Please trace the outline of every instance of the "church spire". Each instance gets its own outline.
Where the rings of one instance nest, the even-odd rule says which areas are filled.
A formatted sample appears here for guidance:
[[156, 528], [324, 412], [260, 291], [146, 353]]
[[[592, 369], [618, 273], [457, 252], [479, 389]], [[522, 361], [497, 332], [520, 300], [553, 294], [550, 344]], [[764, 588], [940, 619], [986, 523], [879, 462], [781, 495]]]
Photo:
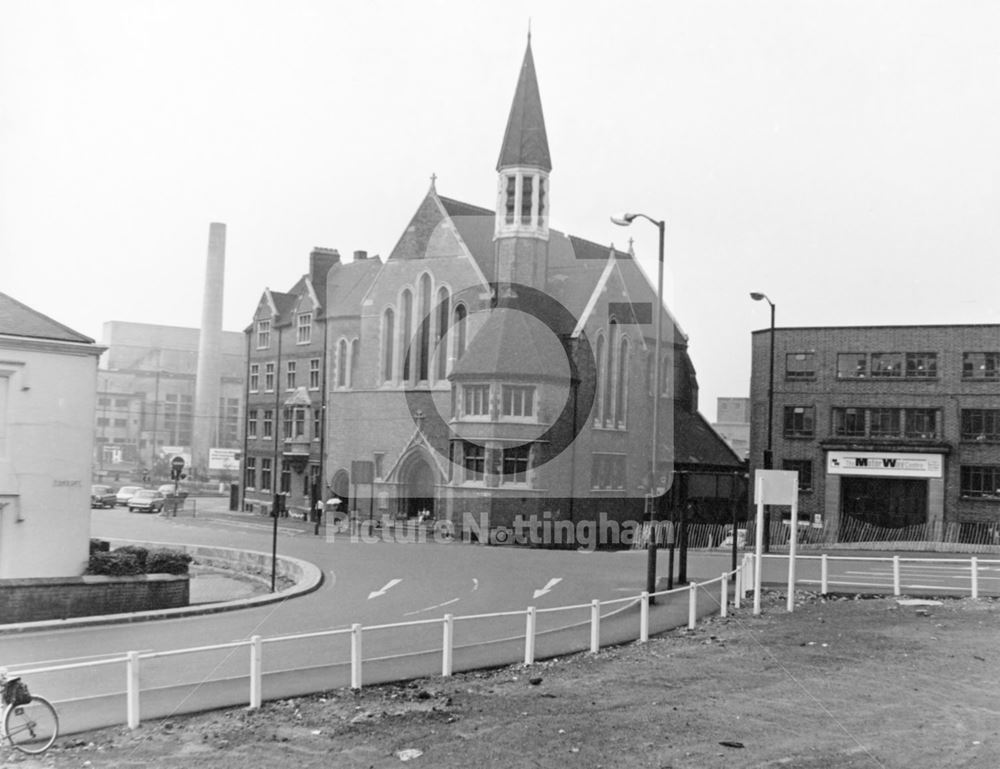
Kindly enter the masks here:
[[548, 172], [552, 169], [539, 91], [534, 65], [529, 31], [528, 40], [515, 93], [512, 104], [496, 170], [512, 167], [532, 167]]

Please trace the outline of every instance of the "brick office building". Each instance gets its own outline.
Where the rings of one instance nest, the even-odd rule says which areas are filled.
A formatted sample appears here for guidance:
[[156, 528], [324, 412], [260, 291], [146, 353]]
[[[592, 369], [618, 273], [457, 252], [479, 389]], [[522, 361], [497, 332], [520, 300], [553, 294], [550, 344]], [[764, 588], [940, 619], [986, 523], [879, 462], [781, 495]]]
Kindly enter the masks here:
[[348, 387], [352, 372], [337, 367], [328, 378], [328, 358], [331, 353], [344, 360], [355, 343], [360, 299], [381, 263], [360, 250], [354, 253], [354, 261], [345, 265], [336, 249], [315, 248], [310, 255], [308, 271], [286, 293], [265, 289], [258, 303], [252, 323], [246, 330], [246, 404], [244, 450], [243, 509], [269, 514], [275, 503], [275, 493], [280, 495], [280, 505], [291, 514], [303, 517], [318, 498], [326, 498], [328, 491], [323, 468], [325, 431], [324, 418], [329, 391]]
[[[791, 469], [800, 472], [800, 512], [822, 524], [827, 541], [837, 541], [850, 520], [891, 528], [928, 523], [940, 528], [949, 523], [957, 538], [971, 536], [972, 524], [1000, 523], [1000, 325], [960, 325], [956, 326], [898, 326], [819, 328], [779, 328], [775, 330], [772, 440], [775, 469]], [[752, 379], [751, 467], [762, 468], [767, 436], [770, 329], [752, 334]]]

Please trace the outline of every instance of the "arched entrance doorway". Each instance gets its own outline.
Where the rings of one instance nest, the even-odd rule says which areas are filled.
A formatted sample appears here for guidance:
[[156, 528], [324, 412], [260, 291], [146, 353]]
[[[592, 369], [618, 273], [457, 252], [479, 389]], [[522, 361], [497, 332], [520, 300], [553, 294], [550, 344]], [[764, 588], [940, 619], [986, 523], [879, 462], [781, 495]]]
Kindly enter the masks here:
[[340, 499], [341, 503], [338, 507], [339, 511], [346, 512], [352, 509], [350, 494], [350, 475], [346, 470], [340, 469], [334, 474], [331, 486], [334, 495]]
[[402, 493], [401, 506], [407, 517], [417, 517], [423, 512], [433, 518], [435, 510], [435, 490], [437, 475], [434, 469], [423, 454], [416, 453], [407, 459], [400, 473], [400, 488]]

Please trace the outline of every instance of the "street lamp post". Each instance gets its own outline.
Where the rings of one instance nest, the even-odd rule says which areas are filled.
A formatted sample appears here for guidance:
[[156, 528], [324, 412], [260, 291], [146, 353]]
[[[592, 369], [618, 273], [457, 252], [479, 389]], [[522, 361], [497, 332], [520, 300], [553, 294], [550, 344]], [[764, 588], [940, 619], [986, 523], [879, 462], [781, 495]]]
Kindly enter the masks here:
[[[773, 421], [774, 387], [775, 335], [775, 304], [762, 292], [751, 292], [750, 297], [755, 301], [765, 300], [770, 306], [769, 361], [767, 436], [766, 449], [763, 456], [763, 469], [768, 470], [773, 469]], [[763, 546], [763, 552], [768, 554], [770, 547], [770, 506], [765, 506], [764, 517]]]
[[[659, 487], [658, 454], [659, 428], [659, 404], [661, 396], [661, 352], [663, 288], [665, 221], [654, 219], [642, 213], [624, 213], [610, 218], [613, 223], [620, 226], [629, 226], [637, 218], [643, 218], [655, 225], [658, 229], [658, 265], [655, 324], [654, 375], [653, 390], [651, 455], [651, 467], [649, 493], [648, 514], [650, 525], [650, 534], [647, 546], [647, 567], [646, 590], [651, 596], [650, 603], [655, 601], [653, 595], [656, 591], [656, 572], [657, 544], [655, 513], [657, 494]], [[670, 576], [672, 582], [672, 563]]]

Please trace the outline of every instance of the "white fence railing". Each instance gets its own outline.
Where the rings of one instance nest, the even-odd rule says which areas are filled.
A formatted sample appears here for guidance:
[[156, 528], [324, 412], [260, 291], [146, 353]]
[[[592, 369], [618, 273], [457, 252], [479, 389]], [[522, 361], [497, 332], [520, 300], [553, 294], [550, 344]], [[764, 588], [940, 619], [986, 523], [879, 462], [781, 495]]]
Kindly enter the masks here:
[[[698, 619], [717, 612], [726, 617], [730, 601], [739, 610], [747, 592], [754, 590], [755, 556], [747, 553], [734, 571], [722, 573], [719, 577], [669, 590], [565, 606], [462, 615], [367, 626], [356, 623], [349, 627], [264, 637], [257, 635], [227, 643], [160, 651], [131, 651], [114, 656], [10, 670], [13, 675], [53, 675], [64, 691], [88, 690], [88, 698], [55, 697], [56, 705], [88, 714], [65, 720], [69, 731], [123, 723], [118, 704], [106, 708], [111, 715], [95, 715], [94, 698], [124, 698], [124, 723], [135, 729], [143, 719], [238, 705], [262, 706], [266, 675], [271, 699], [325, 691], [347, 684], [355, 690], [374, 682], [366, 679], [366, 670], [377, 681], [396, 681], [433, 675], [450, 676], [456, 671], [516, 663], [533, 664], [537, 658], [583, 650], [597, 652], [602, 646], [636, 640], [647, 643], [651, 633], [684, 625], [683, 610], [686, 596], [687, 628], [695, 629]], [[764, 584], [786, 586], [790, 600], [797, 585], [817, 585], [820, 593], [860, 588], [871, 592], [979, 595], [985, 581], [987, 594], [1000, 595], [1000, 560], [846, 556], [824, 555], [797, 555], [798, 571], [789, 568], [790, 582], [764, 577]], [[281, 668], [288, 657], [279, 646], [297, 643], [321, 661]], [[462, 645], [455, 637], [475, 622], [491, 625]], [[123, 665], [125, 691], [103, 672], [108, 666]], [[850, 560], [869, 570], [858, 575], [839, 567]], [[788, 560], [788, 555], [764, 555], [762, 563]], [[341, 684], [332, 683], [334, 670], [350, 674]], [[565, 635], [589, 629], [588, 641]], [[178, 681], [177, 669], [187, 671], [190, 681]], [[539, 653], [538, 641], [549, 638], [548, 648]], [[406, 638], [405, 649], [400, 651], [399, 637]], [[179, 658], [185, 659], [183, 666], [172, 663]], [[157, 668], [157, 659], [169, 662]]]
[[[160, 651], [131, 651], [115, 656], [64, 664], [12, 669], [10, 674], [26, 676], [81, 670], [91, 673], [99, 666], [124, 665], [125, 705], [124, 722], [133, 729], [140, 725], [140, 714], [145, 712], [141, 701], [144, 690], [149, 695], [166, 687], [149, 680], [143, 687], [142, 671], [154, 661], [182, 657], [190, 658], [214, 652], [226, 652], [223, 659], [228, 662], [243, 649], [246, 653], [244, 673], [229, 674], [225, 681], [245, 680], [247, 695], [229, 697], [228, 706], [247, 705], [253, 709], [262, 705], [265, 652], [267, 646], [318, 639], [324, 641], [338, 637], [349, 638], [348, 663], [352, 690], [363, 687], [366, 664], [397, 657], [415, 657], [429, 653], [440, 654], [440, 675], [448, 677], [455, 671], [455, 634], [457, 624], [524, 617], [524, 632], [499, 638], [482, 638], [462, 648], [467, 650], [503, 642], [523, 642], [523, 653], [512, 659], [491, 658], [489, 665], [510, 664], [523, 660], [525, 666], [536, 662], [536, 642], [540, 636], [589, 626], [589, 645], [575, 645], [570, 651], [586, 649], [595, 654], [605, 644], [621, 643], [623, 630], [619, 627], [615, 640], [602, 636], [602, 620], [627, 621], [626, 610], [638, 604], [638, 626], [626, 631], [626, 640], [648, 641], [652, 624], [651, 605], [662, 606], [664, 614], [659, 632], [685, 623], [669, 619], [670, 607], [678, 608], [676, 598], [687, 596], [687, 627], [693, 629], [698, 618], [717, 612], [726, 617], [730, 597], [729, 582], [735, 578], [734, 605], [739, 609], [747, 581], [745, 560], [735, 571], [724, 572], [717, 578], [672, 589], [574, 605], [545, 608], [530, 606], [520, 610], [459, 616], [447, 614], [440, 618], [367, 626], [356, 623], [349, 627], [267, 637], [258, 635], [232, 642]], [[363, 651], [366, 638], [385, 632], [408, 638], [411, 646], [420, 643], [416, 630], [441, 626], [440, 644], [429, 650], [414, 650], [386, 657], [366, 658]], [[557, 615], [587, 611], [590, 619], [539, 629], [539, 620]], [[206, 709], [205, 703], [188, 695], [169, 711], [171, 715]], [[112, 686], [92, 696], [122, 696], [122, 691]], [[214, 682], [206, 675], [199, 681], [188, 684], [194, 688]], [[212, 672], [223, 676], [217, 660], [209, 665]], [[313, 693], [329, 689], [317, 681]], [[102, 727], [120, 724], [122, 720], [116, 718]], [[421, 672], [395, 678], [422, 677]], [[184, 669], [183, 665], [170, 665], [171, 670]], [[90, 679], [108, 680], [103, 674]], [[221, 707], [214, 699], [209, 707]], [[96, 724], [89, 722], [84, 728], [94, 728]], [[699, 595], [704, 598], [699, 609]]]

